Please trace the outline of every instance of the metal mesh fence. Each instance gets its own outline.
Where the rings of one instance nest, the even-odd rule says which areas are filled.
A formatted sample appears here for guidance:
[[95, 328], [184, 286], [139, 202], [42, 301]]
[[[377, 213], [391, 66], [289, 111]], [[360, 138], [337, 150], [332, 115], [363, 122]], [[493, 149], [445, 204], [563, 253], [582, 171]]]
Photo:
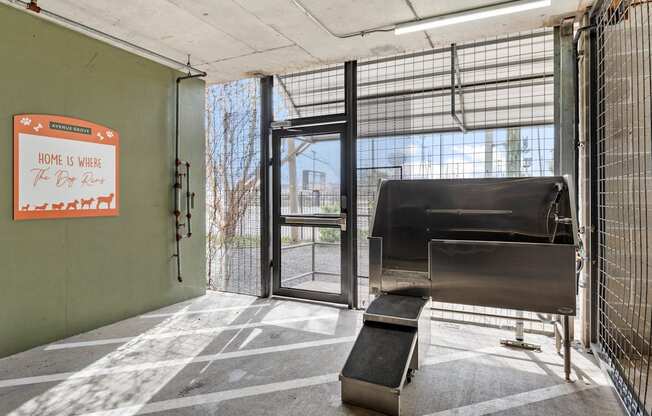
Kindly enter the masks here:
[[207, 257], [208, 288], [259, 296], [261, 292], [260, 259], [260, 185], [259, 180], [260, 154], [260, 134], [259, 123], [260, 89], [258, 79], [248, 79], [227, 84], [209, 86], [206, 93], [207, 125]]
[[553, 120], [553, 34], [551, 30], [540, 30], [510, 36], [493, 38], [410, 54], [358, 62], [358, 134], [359, 138], [439, 133], [443, 132], [499, 129], [550, 124]]
[[[358, 169], [358, 259], [360, 301], [365, 301], [368, 273], [368, 251], [366, 239], [380, 179], [397, 179], [541, 176], [554, 174], [554, 42], [552, 29], [543, 29], [396, 56], [359, 61], [357, 67], [358, 121], [357, 163]], [[344, 113], [344, 65], [333, 66], [279, 76], [275, 80], [275, 120]], [[436, 304], [438, 318], [500, 326], [512, 326], [514, 321], [476, 315], [482, 313], [514, 316], [515, 311], [447, 304]], [[550, 332], [553, 328], [536, 322], [526, 322], [526, 330]], [[322, 208], [303, 204], [301, 212], [318, 212]], [[319, 201], [328, 201], [331, 196], [321, 193]], [[315, 204], [315, 197], [308, 195], [306, 202]], [[525, 318], [536, 319], [533, 315], [525, 313]]]
[[339, 64], [307, 71], [276, 76], [274, 84], [275, 93], [274, 106], [274, 120], [283, 120], [296, 118], [320, 116], [344, 113], [344, 64]]
[[612, 1], [604, 3], [596, 15], [597, 40], [598, 102], [598, 152], [597, 156], [598, 186], [599, 275], [598, 282], [598, 338], [605, 360], [609, 363], [610, 372], [631, 414], [650, 414], [652, 403], [649, 390], [651, 329], [652, 324], [650, 299], [648, 295], [650, 279], [649, 247], [651, 211], [648, 201], [652, 201], [651, 186], [647, 181], [651, 174], [652, 162], [650, 158], [651, 139], [652, 65], [650, 51], [652, 35], [650, 28], [650, 3], [641, 1]]
[[[376, 187], [381, 178], [422, 179], [536, 176], [552, 175], [554, 167], [554, 43], [552, 30], [538, 30], [404, 55], [358, 62], [358, 168], [370, 172], [358, 171], [359, 242], [358, 249], [361, 275], [365, 273], [368, 260], [368, 249], [365, 237], [368, 233], [368, 222], [364, 216], [370, 214], [375, 200]], [[434, 303], [434, 317], [444, 320], [469, 322], [495, 326], [513, 326], [514, 320], [476, 315], [483, 314], [514, 316], [516, 312], [502, 309], [439, 303]], [[541, 323], [526, 321], [525, 328], [532, 331], [551, 332], [553, 327]], [[525, 318], [536, 319], [535, 314], [525, 313]]]

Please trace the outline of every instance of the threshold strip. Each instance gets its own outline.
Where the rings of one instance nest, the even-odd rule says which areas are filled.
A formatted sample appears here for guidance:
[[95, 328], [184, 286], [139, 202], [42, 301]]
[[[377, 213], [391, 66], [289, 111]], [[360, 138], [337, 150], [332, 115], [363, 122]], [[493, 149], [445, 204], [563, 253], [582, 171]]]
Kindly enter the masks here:
[[38, 376], [34, 376], [12, 379], [0, 380], [0, 388], [51, 382], [100, 376], [139, 371], [154, 370], [168, 367], [185, 366], [190, 364], [237, 358], [253, 356], [265, 354], [324, 346], [347, 343], [355, 341], [355, 336], [349, 337], [341, 337], [329, 339], [305, 342], [269, 347], [213, 354], [201, 355], [191, 358], [165, 360], [136, 364], [118, 366], [88, 370], [81, 370], [77, 372], [67, 372]]
[[331, 314], [326, 314], [309, 317], [302, 317], [273, 320], [243, 324], [206, 328], [191, 330], [174, 331], [155, 334], [142, 334], [137, 336], [117, 338], [112, 338], [89, 341], [85, 341], [62, 343], [50, 344], [44, 348], [46, 351], [73, 348], [125, 343], [137, 338], [140, 339], [161, 339], [178, 337], [190, 335], [210, 334], [214, 335], [227, 330], [261, 327], [261, 326], [276, 325], [297, 322], [337, 318], [340, 314], [335, 313]]
[[161, 318], [177, 316], [185, 315], [206, 314], [217, 312], [240, 310], [248, 309], [253, 308], [260, 308], [274, 305], [274, 303], [263, 303], [259, 304], [238, 306], [225, 307], [183, 311], [166, 313], [155, 313], [145, 314], [140, 316], [141, 319], [156, 318]]

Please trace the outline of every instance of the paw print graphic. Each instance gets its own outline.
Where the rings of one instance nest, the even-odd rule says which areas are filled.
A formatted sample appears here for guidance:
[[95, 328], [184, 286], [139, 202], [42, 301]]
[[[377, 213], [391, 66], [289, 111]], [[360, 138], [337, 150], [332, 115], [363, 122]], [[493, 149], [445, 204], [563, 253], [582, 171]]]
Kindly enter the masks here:
[[31, 125], [32, 120], [31, 119], [27, 117], [23, 117], [20, 121], [21, 124], [25, 126], [27, 126]]
[[98, 132], [96, 135], [100, 141], [103, 141], [105, 138], [102, 134], [101, 132]]
[[33, 130], [37, 132], [44, 127], [43, 126], [40, 122], [39, 124], [33, 127]]
[[106, 130], [106, 135], [109, 139], [114, 137], [114, 133], [110, 130], [108, 130], [107, 132]]

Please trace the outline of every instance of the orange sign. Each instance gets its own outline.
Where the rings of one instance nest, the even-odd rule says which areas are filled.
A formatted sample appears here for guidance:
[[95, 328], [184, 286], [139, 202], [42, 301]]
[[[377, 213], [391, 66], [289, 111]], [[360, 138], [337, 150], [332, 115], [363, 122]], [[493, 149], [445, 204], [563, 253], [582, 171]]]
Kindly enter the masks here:
[[119, 135], [113, 129], [86, 121], [67, 117], [33, 114], [14, 115], [14, 220], [48, 218], [94, 217], [99, 216], [117, 216], [119, 212]]

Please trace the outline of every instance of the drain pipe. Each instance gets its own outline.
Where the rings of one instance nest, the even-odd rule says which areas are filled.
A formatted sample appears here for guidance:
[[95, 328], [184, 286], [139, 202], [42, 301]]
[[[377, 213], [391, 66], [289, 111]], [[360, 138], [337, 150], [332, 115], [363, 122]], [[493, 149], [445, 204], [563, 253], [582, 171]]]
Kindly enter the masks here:
[[[195, 193], [190, 191], [190, 163], [187, 161], [182, 161], [179, 156], [180, 138], [179, 130], [180, 118], [180, 83], [185, 80], [194, 78], [205, 77], [207, 72], [202, 72], [195, 74], [190, 73], [176, 79], [175, 127], [175, 166], [173, 192], [174, 190], [174, 209], [173, 213], [175, 218], [175, 254], [177, 266], [177, 280], [182, 283], [181, 263], [180, 242], [184, 236], [181, 229], [186, 226], [186, 238], [190, 238], [192, 234], [191, 229], [191, 215], [190, 211], [194, 206], [194, 199]], [[181, 196], [184, 175], [186, 180], [186, 224], [180, 223], [181, 211]], [[180, 171], [181, 165], [185, 165], [185, 174]]]
[[579, 94], [579, 64], [580, 54], [578, 50], [579, 39], [584, 31], [590, 31], [594, 29], [596, 25], [589, 25], [578, 28], [576, 31], [573, 38], [573, 53], [574, 57], [573, 61], [575, 105], [574, 108], [575, 124], [574, 128], [575, 142], [575, 160], [576, 158], [574, 177], [574, 182], [576, 196], [575, 200], [576, 204], [575, 209], [577, 213], [579, 210], [579, 199], [578, 195], [579, 189], [579, 148], [584, 143], [579, 136], [579, 118], [580, 114], [579, 103], [580, 99]]

